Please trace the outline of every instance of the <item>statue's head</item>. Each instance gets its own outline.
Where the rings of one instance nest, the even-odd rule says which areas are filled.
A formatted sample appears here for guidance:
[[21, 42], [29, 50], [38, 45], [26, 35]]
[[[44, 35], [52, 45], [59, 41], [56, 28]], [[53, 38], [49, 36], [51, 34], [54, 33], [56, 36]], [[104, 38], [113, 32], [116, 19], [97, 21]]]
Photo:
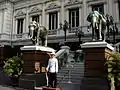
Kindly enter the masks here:
[[91, 21], [95, 16], [96, 19], [100, 19], [99, 18], [100, 13], [97, 11], [93, 11], [89, 13], [87, 17], [87, 21], [90, 22], [91, 22]]
[[36, 21], [32, 21], [29, 26], [30, 31], [31, 30], [36, 30], [34, 29], [38, 28], [38, 23]]

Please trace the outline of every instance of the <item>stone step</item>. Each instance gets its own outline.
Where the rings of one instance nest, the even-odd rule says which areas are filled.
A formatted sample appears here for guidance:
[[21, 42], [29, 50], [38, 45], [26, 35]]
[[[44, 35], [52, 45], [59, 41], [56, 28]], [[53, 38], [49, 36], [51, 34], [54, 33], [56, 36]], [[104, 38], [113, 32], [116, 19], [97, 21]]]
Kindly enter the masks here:
[[78, 83], [79, 84], [83, 78], [84, 77], [78, 77], [74, 78], [70, 77], [72, 78], [66, 77], [65, 78], [61, 80], [61, 78], [57, 78], [58, 82], [59, 83], [71, 81], [73, 83]]
[[81, 81], [86, 85], [102, 85], [100, 86], [105, 85], [107, 84], [107, 79], [97, 78], [85, 78]]
[[65, 74], [59, 73], [58, 72], [57, 77], [67, 76], [65, 77], [71, 76], [80, 77], [84, 75], [84, 72], [80, 72], [82, 73], [75, 73]]
[[59, 70], [59, 72], [72, 71], [80, 71], [78, 72], [83, 71], [84, 71], [84, 68], [65, 68], [61, 70]]
[[57, 74], [58, 75], [65, 75], [70, 73], [71, 74], [83, 74], [85, 72], [81, 70], [81, 71], [76, 70], [78, 71], [74, 71], [70, 70], [72, 71], [62, 71]]
[[74, 80], [78, 80], [76, 79], [81, 80], [83, 77], [82, 76], [78, 77], [71, 77], [65, 76], [63, 79], [62, 77], [57, 77], [58, 80], [61, 80], [61, 78], [64, 80], [65, 79], [69, 79], [70, 78]]
[[84, 63], [76, 63], [72, 64], [66, 64], [66, 66], [72, 66], [70, 65], [77, 66], [84, 66]]
[[59, 85], [58, 86], [58, 87], [62, 87], [62, 90], [80, 90], [80, 84], [67, 83], [66, 82]]
[[[65, 67], [58, 71], [60, 72], [57, 74], [58, 85], [59, 84], [69, 83], [71, 80], [72, 84], [76, 84], [80, 86], [80, 84], [83, 78], [84, 72], [84, 63], [82, 62], [76, 62], [78, 63], [75, 62], [68, 64], [67, 63], [66, 67]], [[69, 89], [72, 90], [77, 90], [75, 89]], [[69, 75], [70, 73], [70, 77]], [[79, 88], [78, 90], [80, 90]]]
[[75, 68], [77, 66], [84, 66], [84, 63], [82, 63], [78, 64], [80, 63], [76, 64], [78, 63], [74, 64]]
[[84, 85], [86, 86], [82, 86], [81, 85], [80, 90], [109, 90], [108, 86], [95, 85]]

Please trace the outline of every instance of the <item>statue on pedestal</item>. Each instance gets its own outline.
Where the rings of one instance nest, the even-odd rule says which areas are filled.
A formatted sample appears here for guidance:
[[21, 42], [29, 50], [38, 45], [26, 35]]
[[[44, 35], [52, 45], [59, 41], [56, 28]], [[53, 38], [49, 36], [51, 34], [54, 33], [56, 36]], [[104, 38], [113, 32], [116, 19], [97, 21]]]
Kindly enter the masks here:
[[95, 41], [96, 40], [95, 35], [96, 32], [97, 41], [98, 40], [102, 41], [101, 40], [105, 41], [105, 36], [106, 24], [106, 20], [105, 16], [101, 14], [97, 11], [92, 11], [92, 13], [91, 11], [87, 17], [87, 21], [90, 22], [90, 26], [88, 28], [89, 30], [91, 26], [92, 28], [92, 40]]
[[44, 26], [40, 26], [36, 21], [32, 21], [30, 25], [29, 26], [29, 31], [28, 36], [29, 34], [30, 38], [32, 41], [34, 45], [38, 45], [47, 46], [47, 30]]

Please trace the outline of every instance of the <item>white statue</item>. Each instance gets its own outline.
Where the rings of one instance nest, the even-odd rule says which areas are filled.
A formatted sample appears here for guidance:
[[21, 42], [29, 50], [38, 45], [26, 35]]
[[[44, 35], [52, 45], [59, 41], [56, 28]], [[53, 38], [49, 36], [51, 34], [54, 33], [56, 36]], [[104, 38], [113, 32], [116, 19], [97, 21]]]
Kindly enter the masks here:
[[47, 46], [47, 29], [43, 26], [39, 26], [39, 25], [36, 21], [32, 21], [30, 25], [29, 26], [29, 32], [28, 36], [29, 34], [31, 41], [32, 39], [33, 44], [38, 45]]

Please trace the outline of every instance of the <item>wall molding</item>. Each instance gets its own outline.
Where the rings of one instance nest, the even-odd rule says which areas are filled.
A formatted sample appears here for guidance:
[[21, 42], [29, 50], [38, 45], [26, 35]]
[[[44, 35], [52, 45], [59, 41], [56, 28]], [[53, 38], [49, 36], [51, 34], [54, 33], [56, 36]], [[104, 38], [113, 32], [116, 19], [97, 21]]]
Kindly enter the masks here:
[[45, 10], [47, 12], [49, 12], [53, 10], [54, 11], [58, 10], [62, 7], [56, 3], [50, 3]]
[[88, 6], [94, 5], [97, 4], [106, 4], [107, 2], [107, 0], [87, 0], [87, 2], [86, 2]]
[[64, 4], [65, 9], [75, 8], [78, 7], [76, 8], [81, 8], [83, 4], [83, 1], [75, 0], [69, 0], [68, 2]]
[[39, 12], [42, 12], [42, 10], [36, 6], [34, 6], [34, 8], [33, 6], [29, 12], [29, 14], [39, 13], [40, 14]]
[[15, 16], [16, 17], [25, 16], [26, 14], [26, 12], [24, 12], [21, 10], [17, 12]]

